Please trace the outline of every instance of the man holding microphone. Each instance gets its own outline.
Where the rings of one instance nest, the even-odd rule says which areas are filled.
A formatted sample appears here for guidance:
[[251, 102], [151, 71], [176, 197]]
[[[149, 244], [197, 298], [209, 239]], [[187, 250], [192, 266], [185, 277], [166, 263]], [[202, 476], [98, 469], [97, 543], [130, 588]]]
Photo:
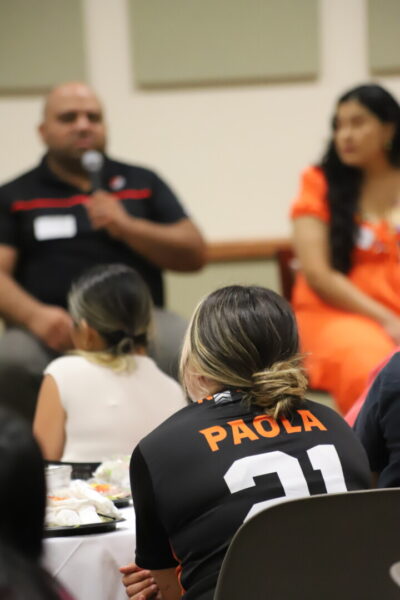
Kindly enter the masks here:
[[121, 262], [136, 268], [148, 284], [156, 307], [154, 356], [160, 367], [169, 372], [173, 371], [185, 324], [178, 316], [164, 310], [162, 271], [168, 269], [179, 271], [192, 271], [201, 268], [205, 260], [205, 245], [200, 232], [187, 215], [170, 188], [152, 171], [112, 160], [105, 155], [106, 133], [101, 104], [91, 89], [84, 84], [72, 82], [55, 87], [47, 97], [39, 133], [48, 150], [39, 166], [0, 188], [0, 315], [7, 323], [6, 331], [0, 338], [0, 388], [7, 403], [30, 418], [33, 414], [42, 372], [46, 365], [55, 355], [71, 348], [71, 321], [66, 309], [66, 298], [71, 282], [86, 269], [96, 264]]

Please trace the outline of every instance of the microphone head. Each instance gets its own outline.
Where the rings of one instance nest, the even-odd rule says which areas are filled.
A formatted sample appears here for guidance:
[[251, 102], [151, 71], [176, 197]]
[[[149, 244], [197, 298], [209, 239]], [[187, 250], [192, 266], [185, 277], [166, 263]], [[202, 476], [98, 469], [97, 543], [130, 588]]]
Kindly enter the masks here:
[[104, 157], [102, 153], [96, 150], [88, 150], [83, 153], [81, 159], [81, 163], [85, 170], [91, 173], [98, 173], [102, 168], [104, 161]]

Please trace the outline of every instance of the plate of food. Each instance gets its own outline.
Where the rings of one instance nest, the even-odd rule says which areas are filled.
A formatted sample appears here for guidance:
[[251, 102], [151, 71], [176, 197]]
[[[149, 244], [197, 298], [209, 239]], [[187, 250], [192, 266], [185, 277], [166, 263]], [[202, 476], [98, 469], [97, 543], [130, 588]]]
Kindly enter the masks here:
[[129, 506], [131, 499], [131, 495], [129, 491], [117, 485], [108, 483], [99, 482], [95, 480], [90, 481], [90, 486], [96, 491], [103, 496], [111, 500], [117, 508], [123, 508]]
[[128, 506], [131, 501], [131, 495], [129, 479], [129, 466], [130, 456], [119, 456], [101, 463], [94, 472], [92, 478], [88, 482], [97, 492], [113, 501], [118, 508], [122, 508]]
[[45, 536], [77, 535], [110, 531], [116, 528], [117, 523], [122, 520], [121, 515], [111, 500], [100, 494], [87, 483], [80, 480], [73, 480], [68, 487], [52, 490], [47, 498], [45, 521]]
[[122, 518], [103, 517], [100, 522], [68, 526], [49, 525], [44, 528], [44, 537], [58, 537], [104, 533], [114, 531], [118, 523], [123, 521], [126, 519]]

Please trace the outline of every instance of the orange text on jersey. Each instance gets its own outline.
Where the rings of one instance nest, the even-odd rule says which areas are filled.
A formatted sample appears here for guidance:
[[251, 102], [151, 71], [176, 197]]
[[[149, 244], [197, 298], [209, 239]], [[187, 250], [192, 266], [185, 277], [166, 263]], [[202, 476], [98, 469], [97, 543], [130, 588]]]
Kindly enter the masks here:
[[293, 426], [288, 419], [282, 417], [277, 420], [270, 416], [264, 415], [259, 415], [254, 418], [251, 426], [246, 424], [242, 419], [228, 421], [225, 426], [213, 426], [199, 431], [205, 438], [210, 448], [213, 452], [219, 450], [219, 444], [229, 436], [234, 445], [241, 444], [244, 439], [252, 441], [258, 440], [262, 437], [267, 438], [272, 438], [277, 436], [281, 433], [282, 429], [288, 434], [298, 433], [302, 431], [308, 432], [317, 429], [324, 431], [328, 429], [308, 410], [298, 410], [296, 411], [300, 416], [302, 421], [302, 425]]

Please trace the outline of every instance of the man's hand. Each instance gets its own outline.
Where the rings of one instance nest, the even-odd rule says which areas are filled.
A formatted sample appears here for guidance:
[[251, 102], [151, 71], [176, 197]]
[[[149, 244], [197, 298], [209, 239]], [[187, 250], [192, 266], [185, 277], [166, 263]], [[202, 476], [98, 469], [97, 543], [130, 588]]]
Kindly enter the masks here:
[[149, 218], [143, 218], [132, 215], [127, 211], [123, 203], [115, 196], [101, 190], [92, 195], [85, 203], [87, 214], [93, 228], [105, 230], [108, 234], [127, 246], [135, 252], [141, 255], [149, 262], [161, 269], [170, 269], [180, 271], [190, 271], [199, 269], [205, 263], [206, 253], [205, 243], [198, 229], [186, 216], [171, 223], [157, 222]]
[[156, 584], [151, 576], [150, 571], [142, 569], [132, 562], [128, 565], [124, 566], [119, 569], [122, 575], [122, 583], [124, 584], [126, 593], [129, 600], [162, 600], [161, 595]]
[[117, 197], [104, 191], [100, 190], [92, 195], [85, 204], [88, 216], [93, 228], [98, 229], [104, 228], [111, 236], [118, 237], [121, 225], [130, 217]]
[[45, 344], [56, 351], [61, 352], [72, 348], [73, 344], [71, 336], [72, 320], [68, 312], [64, 309], [60, 307], [49, 305], [42, 305], [33, 312], [26, 324], [27, 328], [38, 338]]

